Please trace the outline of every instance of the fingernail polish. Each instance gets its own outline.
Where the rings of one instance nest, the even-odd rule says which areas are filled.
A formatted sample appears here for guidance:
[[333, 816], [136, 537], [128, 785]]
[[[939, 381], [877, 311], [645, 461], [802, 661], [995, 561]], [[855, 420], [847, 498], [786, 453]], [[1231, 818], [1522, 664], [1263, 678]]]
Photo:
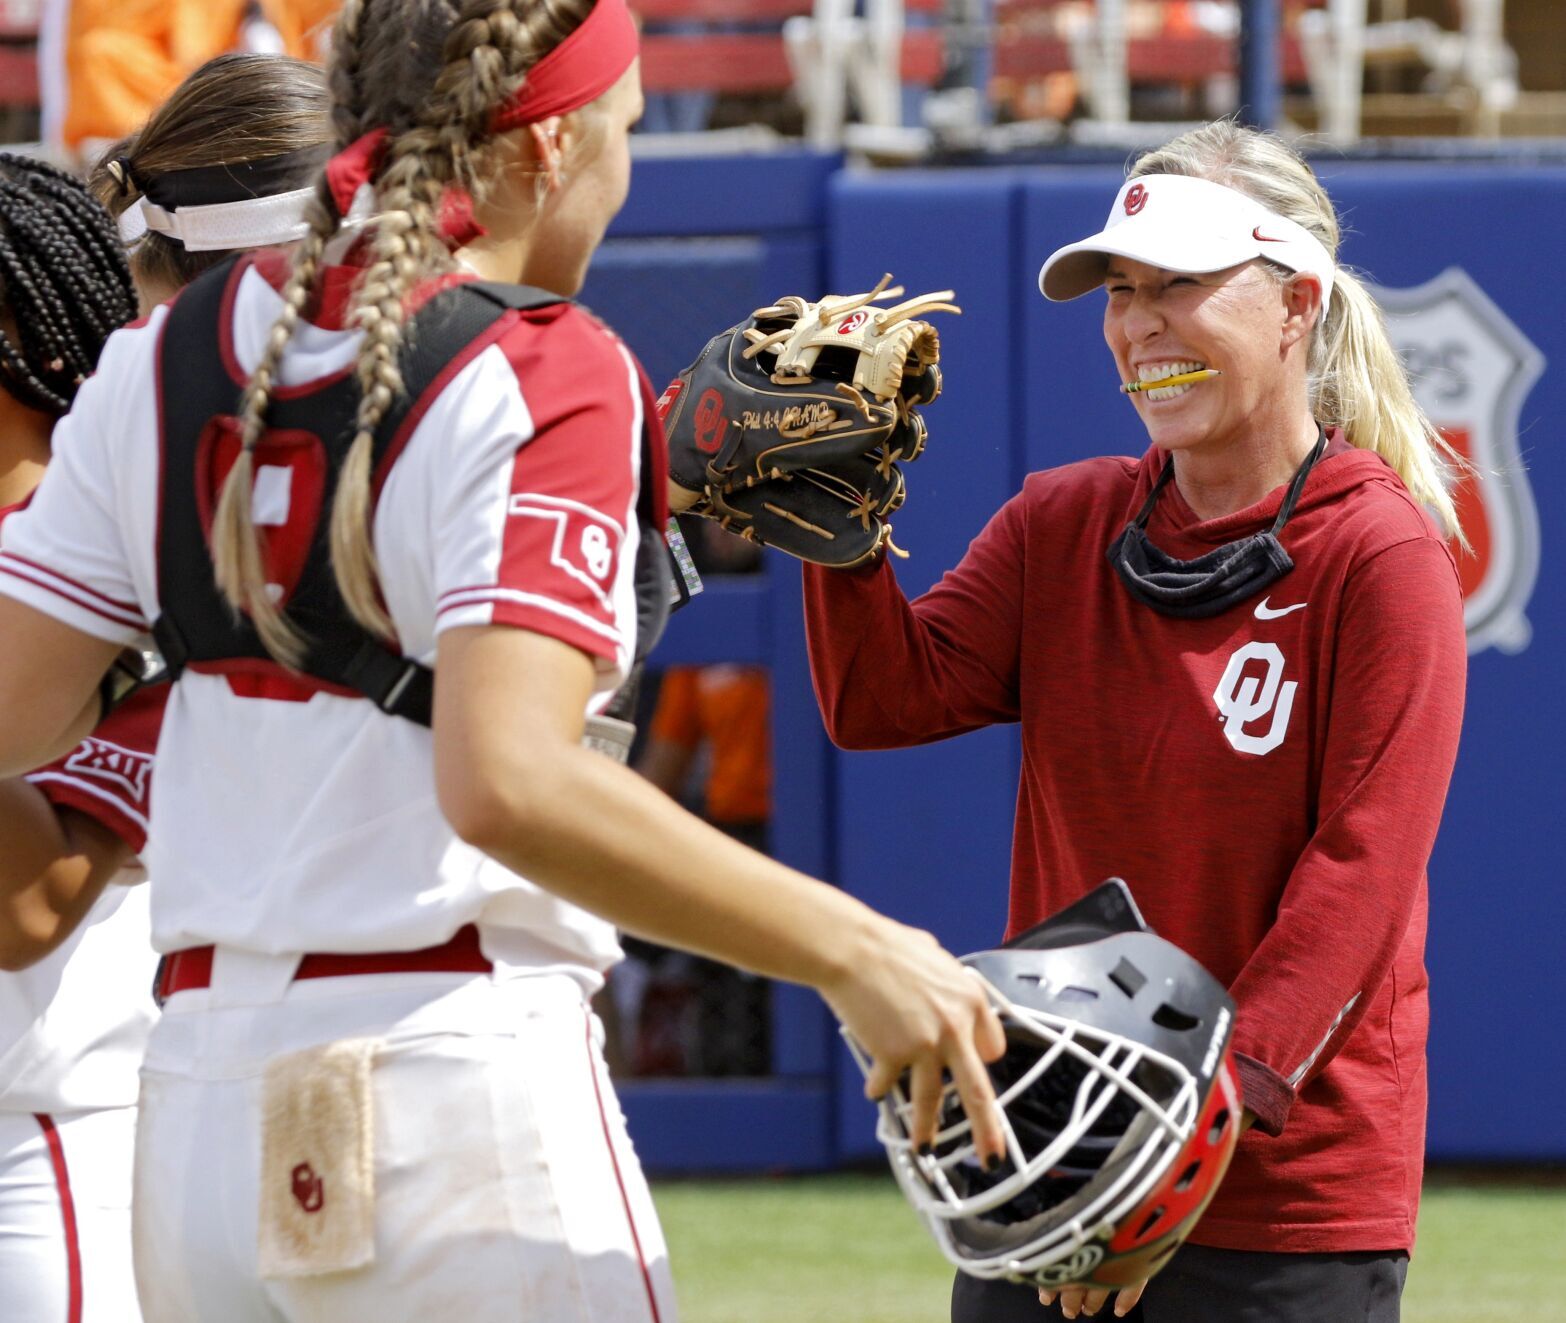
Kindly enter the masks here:
[[1002, 1160], [998, 1155], [991, 1154], [985, 1158], [984, 1164], [984, 1168], [987, 1173], [993, 1173], [1000, 1168]]
[[918, 1150], [920, 1156], [929, 1156], [933, 1151], [932, 1145], [928, 1142], [919, 1143]]

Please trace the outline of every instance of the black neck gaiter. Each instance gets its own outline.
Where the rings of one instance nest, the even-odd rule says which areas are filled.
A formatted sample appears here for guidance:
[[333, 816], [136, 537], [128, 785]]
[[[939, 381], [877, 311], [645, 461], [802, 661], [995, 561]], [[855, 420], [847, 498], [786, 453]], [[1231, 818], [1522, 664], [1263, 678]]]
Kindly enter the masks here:
[[1161, 613], [1178, 618], [1201, 619], [1215, 616], [1263, 591], [1295, 568], [1292, 560], [1279, 541], [1279, 535], [1291, 515], [1308, 475], [1326, 448], [1327, 436], [1319, 426], [1320, 438], [1294, 475], [1271, 529], [1225, 545], [1192, 560], [1181, 560], [1164, 553], [1147, 538], [1145, 529], [1158, 496], [1175, 473], [1171, 455], [1141, 510], [1109, 547], [1106, 554], [1125, 587], [1135, 599]]

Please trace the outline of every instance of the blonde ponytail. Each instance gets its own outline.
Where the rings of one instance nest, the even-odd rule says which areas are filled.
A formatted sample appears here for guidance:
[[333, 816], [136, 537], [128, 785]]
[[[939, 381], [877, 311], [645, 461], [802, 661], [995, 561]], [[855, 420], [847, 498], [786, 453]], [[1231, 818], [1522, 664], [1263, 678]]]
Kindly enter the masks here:
[[380, 596], [378, 566], [372, 542], [372, 466], [374, 435], [382, 419], [404, 389], [398, 362], [407, 301], [418, 281], [450, 262], [435, 231], [436, 202], [440, 193], [428, 164], [416, 150], [389, 166], [378, 192], [383, 208], [373, 235], [372, 258], [350, 310], [350, 322], [364, 332], [355, 368], [360, 392], [355, 435], [339, 472], [330, 523], [330, 546], [334, 573], [344, 601], [354, 619], [367, 631], [384, 639], [393, 638], [394, 628]]
[[1398, 474], [1415, 500], [1432, 510], [1444, 531], [1467, 549], [1452, 496], [1454, 469], [1464, 463], [1431, 423], [1413, 395], [1402, 360], [1389, 339], [1383, 313], [1357, 275], [1341, 266], [1336, 273], [1332, 300], [1312, 346], [1312, 402], [1316, 417], [1325, 425], [1341, 427], [1354, 444], [1379, 454]]
[[[1389, 339], [1383, 315], [1360, 279], [1350, 269], [1339, 267], [1332, 296], [1313, 332], [1308, 364], [1311, 409], [1321, 423], [1342, 428], [1350, 443], [1381, 455], [1403, 481], [1412, 496], [1433, 512], [1447, 534], [1467, 549], [1451, 492], [1458, 472], [1468, 465], [1443, 439], [1415, 400], [1403, 363]], [[1237, 189], [1312, 232], [1336, 258], [1341, 232], [1333, 204], [1309, 166], [1279, 138], [1222, 119], [1189, 132], [1138, 159], [1129, 175], [1174, 174], [1206, 179]]]

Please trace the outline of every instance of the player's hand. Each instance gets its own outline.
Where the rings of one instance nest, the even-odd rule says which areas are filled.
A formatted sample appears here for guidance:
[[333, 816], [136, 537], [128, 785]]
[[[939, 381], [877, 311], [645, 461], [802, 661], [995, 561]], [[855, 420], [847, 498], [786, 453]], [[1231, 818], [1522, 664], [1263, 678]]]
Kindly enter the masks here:
[[1146, 1282], [1112, 1292], [1106, 1289], [1067, 1287], [1057, 1291], [1044, 1289], [1039, 1293], [1041, 1303], [1048, 1306], [1058, 1298], [1064, 1317], [1068, 1319], [1096, 1316], [1113, 1294], [1114, 1299], [1113, 1312], [1115, 1317], [1123, 1317], [1137, 1304], [1145, 1288]]
[[1004, 1159], [1006, 1151], [993, 1090], [984, 1062], [998, 1059], [1005, 1051], [1005, 1034], [977, 979], [928, 934], [885, 919], [877, 928], [873, 945], [821, 994], [874, 1062], [866, 1083], [866, 1096], [879, 1100], [907, 1070], [913, 1110], [911, 1137], [917, 1148], [933, 1144], [938, 1125], [944, 1071], [949, 1073], [973, 1128], [973, 1138], [981, 1159]]

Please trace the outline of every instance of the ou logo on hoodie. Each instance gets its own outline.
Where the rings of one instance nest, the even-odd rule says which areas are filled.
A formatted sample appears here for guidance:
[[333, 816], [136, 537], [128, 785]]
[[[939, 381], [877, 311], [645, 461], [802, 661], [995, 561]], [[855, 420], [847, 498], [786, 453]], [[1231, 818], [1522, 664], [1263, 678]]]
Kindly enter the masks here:
[[[1277, 643], [1252, 641], [1239, 648], [1230, 658], [1213, 696], [1220, 713], [1225, 737], [1237, 751], [1257, 755], [1265, 755], [1280, 745], [1285, 738], [1298, 685], [1295, 681], [1282, 682], [1285, 659]], [[1265, 663], [1266, 675], [1246, 674], [1247, 662]], [[1247, 732], [1246, 727], [1266, 720], [1270, 714], [1271, 720], [1264, 733]]]

